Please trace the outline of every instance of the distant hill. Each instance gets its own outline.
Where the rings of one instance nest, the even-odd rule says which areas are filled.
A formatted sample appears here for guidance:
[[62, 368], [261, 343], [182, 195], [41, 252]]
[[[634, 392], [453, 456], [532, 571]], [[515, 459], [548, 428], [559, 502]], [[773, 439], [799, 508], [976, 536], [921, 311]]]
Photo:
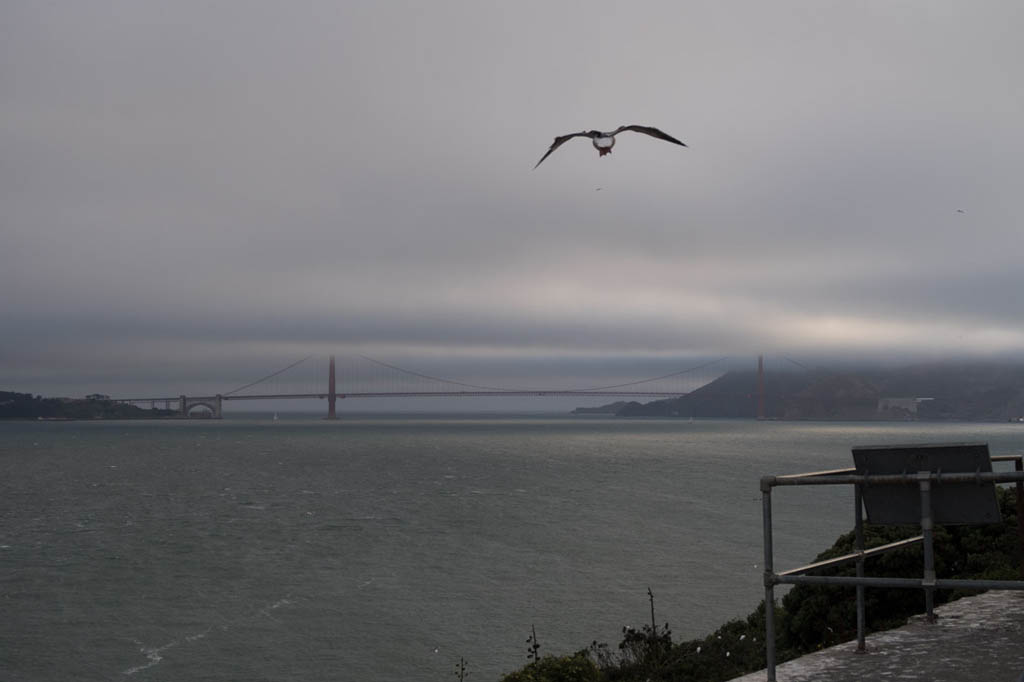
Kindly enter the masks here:
[[[973, 363], [953, 364], [939, 363], [889, 369], [864, 369], [849, 371], [817, 370], [767, 373], [765, 379], [765, 417], [769, 419], [800, 420], [907, 420], [1014, 421], [1024, 418], [1024, 366]], [[757, 373], [751, 370], [730, 372], [685, 396], [643, 404], [635, 402], [624, 404], [615, 414], [622, 416], [708, 417], [713, 418], [757, 418]]]
[[618, 401], [616, 402], [596, 407], [581, 407], [575, 408], [572, 412], [572, 414], [616, 414], [628, 404], [624, 401]]
[[173, 410], [155, 409], [149, 410], [126, 404], [118, 403], [104, 396], [97, 395], [86, 399], [60, 398], [45, 398], [22, 393], [0, 391], [0, 419], [48, 419], [52, 420], [73, 419], [140, 419], [163, 418], [177, 416], [177, 412]]

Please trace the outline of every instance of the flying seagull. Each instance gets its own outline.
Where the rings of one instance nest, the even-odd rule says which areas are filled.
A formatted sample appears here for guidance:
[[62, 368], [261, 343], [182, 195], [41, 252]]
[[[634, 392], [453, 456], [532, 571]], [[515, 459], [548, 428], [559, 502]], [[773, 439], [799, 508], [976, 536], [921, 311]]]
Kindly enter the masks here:
[[574, 137], [591, 137], [593, 146], [599, 151], [600, 156], [610, 154], [615, 143], [615, 136], [619, 133], [625, 131], [632, 131], [641, 133], [682, 146], [686, 147], [687, 145], [673, 137], [654, 127], [639, 125], [624, 125], [611, 132], [603, 132], [595, 130], [585, 131], [556, 137], [548, 150], [535, 166], [539, 166], [551, 153], [568, 140]]

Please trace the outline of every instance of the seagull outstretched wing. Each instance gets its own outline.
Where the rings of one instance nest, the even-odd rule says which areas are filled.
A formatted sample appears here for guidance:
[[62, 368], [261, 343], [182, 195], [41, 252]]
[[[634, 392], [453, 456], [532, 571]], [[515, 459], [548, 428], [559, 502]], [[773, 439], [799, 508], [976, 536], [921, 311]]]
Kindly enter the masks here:
[[585, 137], [589, 137], [591, 133], [584, 131], [581, 132], [555, 137], [553, 142], [546, 153], [541, 158], [537, 163], [534, 168], [538, 167], [551, 153], [568, 140], [572, 138], [581, 136]]
[[686, 144], [656, 128], [648, 126], [638, 125], [626, 125], [618, 127], [614, 134], [624, 131], [632, 131], [642, 133], [669, 142], [686, 147]]

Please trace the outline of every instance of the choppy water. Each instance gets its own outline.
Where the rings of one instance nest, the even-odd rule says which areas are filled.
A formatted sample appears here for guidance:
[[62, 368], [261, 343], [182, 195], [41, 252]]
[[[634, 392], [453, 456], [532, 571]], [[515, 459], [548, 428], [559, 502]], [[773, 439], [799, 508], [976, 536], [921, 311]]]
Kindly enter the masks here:
[[[293, 418], [179, 422], [0, 423], [0, 679], [11, 682], [85, 680], [356, 680], [411, 681], [448, 679], [460, 657], [467, 658], [474, 680], [494, 680], [526, 662], [526, 639], [535, 624], [542, 653], [568, 653], [597, 639], [614, 644], [623, 624], [642, 624], [649, 616], [646, 588], [654, 590], [659, 621], [669, 621], [677, 639], [698, 636], [751, 611], [760, 599], [761, 528], [759, 476], [849, 466], [851, 445], [901, 442], [986, 441], [995, 455], [1018, 452], [1024, 425], [815, 424], [551, 417], [348, 417], [340, 422]], [[777, 566], [805, 563], [853, 524], [848, 492], [786, 489], [776, 495]]]

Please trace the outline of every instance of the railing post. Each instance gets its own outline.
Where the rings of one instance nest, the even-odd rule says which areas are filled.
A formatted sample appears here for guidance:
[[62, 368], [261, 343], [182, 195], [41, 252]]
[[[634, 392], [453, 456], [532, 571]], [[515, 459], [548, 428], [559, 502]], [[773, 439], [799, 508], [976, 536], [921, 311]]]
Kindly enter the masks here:
[[[865, 587], [857, 584], [856, 589], [857, 628], [857, 652], [862, 653], [866, 652], [865, 637]], [[856, 551], [860, 553], [864, 552], [864, 541], [862, 499], [863, 494], [862, 485], [858, 483], [854, 485], [855, 491], [855, 535]], [[864, 558], [862, 553], [856, 563], [856, 576], [860, 578], [864, 577]]]
[[774, 615], [774, 592], [775, 576], [773, 566], [772, 524], [771, 495], [771, 489], [774, 481], [774, 477], [763, 477], [761, 481], [762, 501], [763, 506], [764, 562], [763, 571], [765, 591], [764, 605], [765, 609], [766, 682], [776, 682], [775, 669], [776, 641]]
[[[1018, 523], [1018, 530], [1020, 573], [1021, 577], [1024, 578], [1024, 481], [1018, 481], [1015, 483], [1016, 493], [1016, 511]], [[1014, 461], [1015, 471], [1019, 472], [1024, 471], [1024, 457], [1018, 455]]]
[[930, 492], [931, 488], [930, 471], [920, 471], [917, 476], [919, 482], [921, 498], [921, 522], [924, 551], [924, 570], [923, 583], [925, 592], [926, 614], [927, 622], [935, 623], [934, 606], [934, 589], [936, 578], [934, 566], [933, 531], [933, 524]]

